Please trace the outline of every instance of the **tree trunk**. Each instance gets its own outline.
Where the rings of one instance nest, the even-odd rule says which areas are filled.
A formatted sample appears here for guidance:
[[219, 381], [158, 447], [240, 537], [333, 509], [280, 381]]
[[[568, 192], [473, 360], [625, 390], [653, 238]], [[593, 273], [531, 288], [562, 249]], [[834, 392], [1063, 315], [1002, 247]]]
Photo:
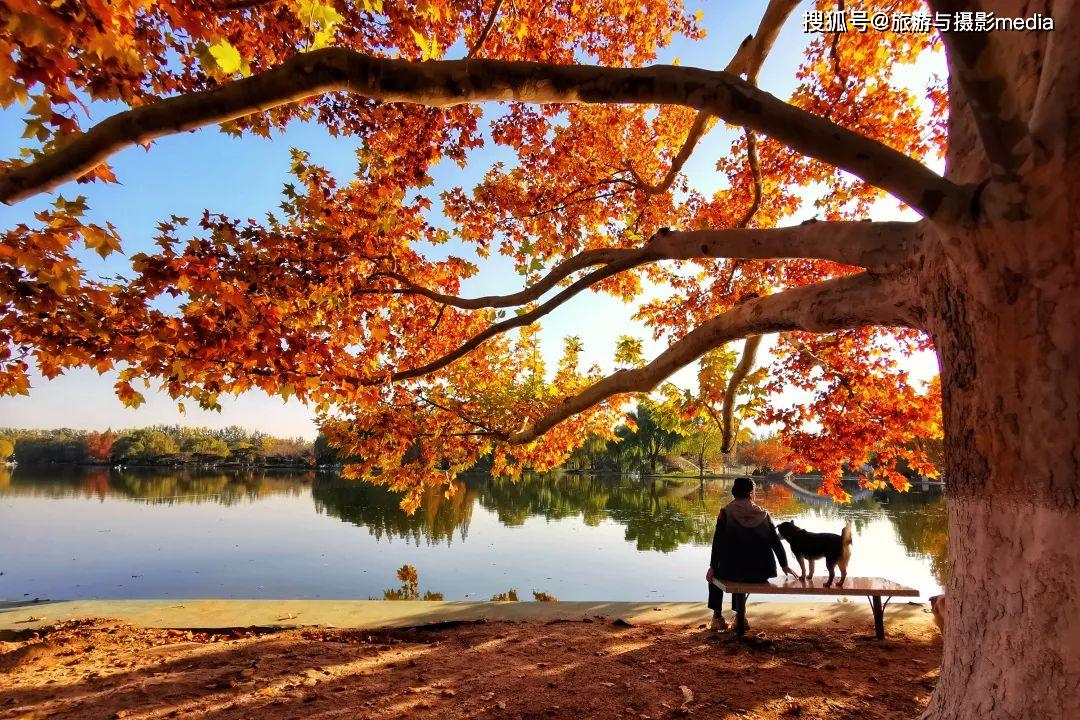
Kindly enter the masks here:
[[[927, 278], [920, 290], [928, 304], [927, 324], [935, 342], [942, 370], [950, 574], [947, 584], [948, 609], [941, 676], [925, 717], [958, 720], [1080, 718], [1080, 292], [1080, 139], [1076, 81], [1077, 47], [1062, 36], [1076, 25], [1063, 9], [1052, 39], [1035, 33], [998, 33], [1003, 42], [1014, 43], [1005, 71], [1019, 99], [1030, 107], [1035, 148], [1028, 163], [1012, 178], [998, 174], [977, 197], [972, 217], [939, 233], [936, 256], [926, 258]], [[958, 183], [990, 175], [985, 159], [979, 156], [971, 118], [954, 86], [948, 176]], [[1007, 15], [1030, 15], [1020, 7]]]
[[[953, 284], [940, 299], [949, 321], [935, 333], [942, 369], [948, 499], [950, 576], [947, 589], [949, 608], [941, 679], [929, 711], [932, 718], [1080, 718], [1080, 426], [1080, 345], [1076, 326], [1080, 313], [1080, 286], [1074, 257], [1073, 266], [1064, 272], [1046, 272], [1041, 283], [1019, 283], [1013, 303], [983, 304], [976, 291]], [[986, 267], [979, 278], [1009, 276]], [[1026, 237], [1034, 247], [1045, 234]]]

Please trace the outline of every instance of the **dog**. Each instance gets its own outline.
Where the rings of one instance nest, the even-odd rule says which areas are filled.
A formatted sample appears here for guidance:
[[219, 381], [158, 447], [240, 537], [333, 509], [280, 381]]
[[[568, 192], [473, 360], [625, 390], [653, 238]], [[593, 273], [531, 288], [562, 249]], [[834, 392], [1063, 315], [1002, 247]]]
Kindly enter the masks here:
[[[800, 580], [813, 579], [815, 559], [824, 558], [829, 574], [828, 581], [823, 585], [828, 588], [833, 584], [836, 566], [840, 568], [840, 577], [837, 587], [842, 586], [846, 579], [847, 569], [851, 554], [852, 537], [850, 524], [845, 525], [840, 534], [822, 533], [812, 533], [798, 527], [790, 520], [777, 525], [778, 534], [787, 541], [800, 566]], [[804, 559], [809, 562], [809, 574], [805, 570]]]
[[944, 629], [947, 616], [947, 600], [946, 595], [942, 594], [929, 597], [932, 612], [934, 617], [934, 621], [940, 632], [944, 633]]

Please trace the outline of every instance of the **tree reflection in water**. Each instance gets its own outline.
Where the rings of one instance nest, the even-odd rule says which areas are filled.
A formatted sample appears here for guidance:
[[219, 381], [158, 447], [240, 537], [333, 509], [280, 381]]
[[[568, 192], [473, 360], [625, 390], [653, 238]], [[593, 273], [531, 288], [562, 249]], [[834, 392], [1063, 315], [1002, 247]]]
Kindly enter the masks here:
[[44, 466], [40, 467], [18, 467], [12, 475], [9, 487], [0, 486], [0, 490], [11, 494], [58, 498], [78, 496], [104, 498], [110, 496], [161, 504], [210, 502], [225, 505], [254, 500], [273, 495], [299, 495], [307, 493], [307, 486], [316, 476], [311, 472], [298, 472], [281, 473], [259, 469], [247, 470], [226, 470], [215, 468], [131, 468]]
[[947, 551], [947, 515], [944, 495], [940, 493], [934, 495], [928, 500], [925, 494], [921, 498], [914, 494], [902, 494], [894, 493], [891, 497], [891, 504], [889, 516], [903, 545], [910, 555], [929, 558], [931, 565], [931, 570], [940, 586], [945, 587], [949, 574], [949, 565]]
[[[553, 521], [578, 517], [587, 525], [595, 526], [607, 520], [624, 526], [625, 539], [641, 551], [672, 552], [685, 544], [709, 545], [719, 510], [731, 500], [731, 478], [702, 481], [549, 473], [523, 475], [516, 480], [483, 476], [463, 476], [451, 498], [430, 490], [417, 514], [408, 516], [398, 506], [400, 497], [381, 487], [319, 479], [312, 488], [320, 511], [368, 528], [379, 538], [401, 537], [416, 542], [450, 543], [457, 528], [464, 541], [475, 501], [508, 526], [521, 526], [531, 517]], [[946, 576], [946, 530], [943, 495], [914, 492], [855, 493], [854, 501], [842, 506], [799, 485], [761, 481], [758, 486], [757, 501], [779, 520], [808, 515], [836, 520], [840, 524], [850, 521], [858, 532], [883, 515], [891, 521], [908, 554], [919, 557], [929, 557], [935, 576], [942, 585]]]
[[420, 509], [410, 516], [400, 508], [401, 497], [384, 487], [356, 481], [345, 480], [335, 477], [319, 476], [312, 486], [312, 496], [318, 512], [367, 528], [376, 539], [389, 541], [399, 538], [418, 545], [425, 543], [451, 545], [456, 532], [462, 543], [466, 538], [477, 491], [466, 482], [456, 481], [449, 496], [440, 490], [427, 488]]

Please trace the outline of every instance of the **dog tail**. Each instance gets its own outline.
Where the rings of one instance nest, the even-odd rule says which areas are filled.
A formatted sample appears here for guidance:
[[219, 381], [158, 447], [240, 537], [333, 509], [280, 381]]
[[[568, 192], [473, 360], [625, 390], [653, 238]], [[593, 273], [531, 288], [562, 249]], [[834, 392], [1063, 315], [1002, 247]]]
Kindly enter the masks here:
[[846, 574], [846, 570], [852, 553], [851, 549], [852, 543], [852, 532], [850, 522], [847, 522], [841, 533], [841, 555], [839, 564], [843, 573]]

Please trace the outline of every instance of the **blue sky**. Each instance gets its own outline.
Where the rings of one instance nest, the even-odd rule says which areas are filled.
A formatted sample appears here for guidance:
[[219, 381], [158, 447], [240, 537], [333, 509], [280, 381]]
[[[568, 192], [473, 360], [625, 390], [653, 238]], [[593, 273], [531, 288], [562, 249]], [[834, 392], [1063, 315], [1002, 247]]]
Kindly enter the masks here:
[[[287, 181], [290, 147], [308, 150], [313, 159], [346, 180], [355, 171], [354, 140], [331, 137], [317, 125], [295, 124], [271, 139], [229, 137], [212, 128], [160, 139], [147, 151], [140, 147], [126, 149], [112, 158], [113, 169], [123, 185], [66, 185], [58, 191], [66, 196], [87, 195], [92, 219], [112, 221], [120, 230], [125, 255], [151, 249], [155, 224], [171, 214], [198, 217], [204, 209], [244, 218], [261, 216], [279, 203], [282, 184]], [[78, 369], [51, 381], [34, 376], [29, 397], [0, 398], [0, 426], [28, 427], [121, 428], [163, 423], [176, 423], [217, 427], [235, 424], [278, 435], [313, 437], [316, 431], [310, 411], [298, 403], [253, 392], [237, 398], [223, 398], [220, 414], [191, 408], [183, 415], [166, 395], [145, 391], [147, 402], [138, 409], [125, 408], [111, 392], [115, 377]], [[626, 333], [645, 338], [647, 357], [661, 350], [641, 325], [632, 321], [633, 307], [603, 295], [582, 295], [543, 320], [543, 351], [552, 361], [561, 352], [563, 336], [580, 335], [585, 345], [583, 363], [610, 367], [616, 338]], [[764, 3], [728, 2], [687, 2], [691, 11], [702, 9], [707, 38], [697, 43], [679, 39], [662, 53], [660, 60], [721, 70], [743, 37], [755, 30]], [[760, 76], [761, 87], [784, 98], [794, 88], [794, 75], [809, 37], [802, 33], [800, 8], [785, 27]], [[715, 161], [729, 149], [733, 134], [721, 127], [704, 138], [685, 169], [697, 187], [709, 192], [723, 180], [715, 171]], [[494, 148], [475, 151], [466, 170], [446, 162], [436, 169], [432, 196], [450, 186], [472, 187], [495, 160], [508, 157]], [[519, 289], [521, 280], [508, 261], [500, 257], [481, 262], [481, 273], [466, 283], [463, 294], [501, 293]], [[0, 113], [0, 156], [14, 157], [22, 143], [24, 109], [15, 106]], [[12, 207], [0, 206], [0, 227], [32, 221], [32, 213], [51, 202], [51, 196], [34, 198]], [[104, 262], [93, 253], [82, 253], [89, 272], [111, 274], [128, 268], [127, 256], [112, 256]], [[932, 355], [910, 361], [917, 375], [925, 378], [937, 370]], [[875, 213], [880, 220], [902, 217], [889, 201]], [[92, 115], [97, 121], [121, 108], [96, 104]], [[468, 256], [469, 251], [452, 242], [443, 252]], [[687, 369], [674, 378], [685, 385], [692, 381], [693, 372]], [[924, 67], [911, 71], [912, 83], [922, 83]], [[461, 55], [451, 48], [448, 57]]]

